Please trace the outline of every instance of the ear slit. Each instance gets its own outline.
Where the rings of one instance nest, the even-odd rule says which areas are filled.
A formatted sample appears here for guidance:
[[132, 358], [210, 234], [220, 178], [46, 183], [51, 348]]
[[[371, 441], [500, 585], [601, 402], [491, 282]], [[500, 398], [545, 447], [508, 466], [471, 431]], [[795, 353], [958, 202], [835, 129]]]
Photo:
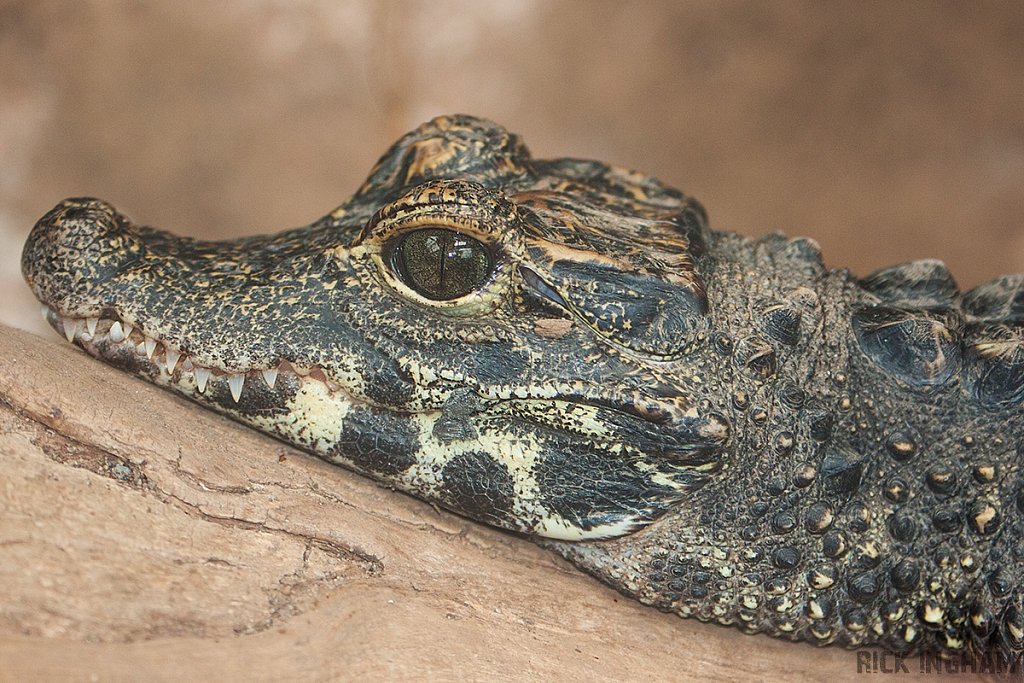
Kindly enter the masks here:
[[519, 270], [524, 282], [537, 294], [568, 310], [569, 306], [557, 291], [546, 282], [535, 272], [526, 266], [520, 265]]
[[[673, 359], [685, 354], [709, 323], [707, 318], [708, 306], [703, 284], [694, 272], [686, 273], [686, 278], [670, 278], [659, 273], [640, 270], [632, 271], [599, 263], [556, 258], [550, 266], [550, 276], [558, 282], [564, 295], [562, 305], [611, 343], [639, 353], [662, 359]], [[525, 274], [527, 270], [520, 266], [520, 272]]]

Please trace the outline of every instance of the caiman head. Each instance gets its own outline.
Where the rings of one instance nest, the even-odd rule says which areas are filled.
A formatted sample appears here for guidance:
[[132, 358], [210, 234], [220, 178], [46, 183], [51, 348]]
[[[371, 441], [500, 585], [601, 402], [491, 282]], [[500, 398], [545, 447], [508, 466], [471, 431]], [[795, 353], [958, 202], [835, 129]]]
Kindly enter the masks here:
[[329, 215], [306, 228], [224, 242], [197, 241], [134, 225], [101, 200], [65, 199], [37, 223], [23, 252], [23, 272], [52, 326], [88, 353], [361, 473], [475, 519], [505, 528], [558, 539], [602, 538], [626, 534], [657, 519], [709, 479], [726, 461], [732, 439], [730, 421], [705, 377], [722, 375], [715, 356], [695, 352], [709, 341], [708, 300], [701, 274], [707, 232], [705, 213], [695, 201], [641, 174], [584, 160], [533, 160], [518, 137], [487, 121], [456, 115], [436, 119], [405, 136], [384, 155], [357, 193]]

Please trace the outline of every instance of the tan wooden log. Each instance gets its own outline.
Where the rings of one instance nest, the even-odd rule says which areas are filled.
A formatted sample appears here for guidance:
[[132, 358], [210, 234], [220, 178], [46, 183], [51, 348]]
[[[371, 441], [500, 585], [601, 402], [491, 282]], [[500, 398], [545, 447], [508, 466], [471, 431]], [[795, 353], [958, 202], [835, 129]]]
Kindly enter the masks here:
[[[664, 614], [623, 597], [528, 540], [470, 522], [311, 457], [92, 360], [74, 348], [0, 326], [0, 681], [704, 681], [829, 681], [859, 679], [856, 653], [743, 635], [737, 631]], [[917, 658], [908, 661], [910, 674], [917, 674]]]

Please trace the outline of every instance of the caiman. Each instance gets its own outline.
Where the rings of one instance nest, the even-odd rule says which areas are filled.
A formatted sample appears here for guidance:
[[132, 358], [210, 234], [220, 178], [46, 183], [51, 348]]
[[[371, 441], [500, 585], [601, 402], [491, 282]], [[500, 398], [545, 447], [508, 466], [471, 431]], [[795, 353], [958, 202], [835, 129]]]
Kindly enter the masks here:
[[1024, 390], [1024, 275], [1007, 276], [963, 293], [941, 261], [924, 260], [885, 269], [864, 278], [824, 266], [817, 243], [773, 234], [757, 240], [711, 230], [700, 203], [644, 174], [589, 160], [534, 160], [519, 137], [486, 120], [453, 115], [435, 119], [403, 137], [381, 158], [362, 187], [341, 206], [306, 228], [221, 242], [194, 240], [135, 225], [102, 200], [65, 199], [36, 223], [23, 252], [22, 271], [52, 327], [92, 355], [368, 477], [481, 522], [534, 537], [623, 593], [665, 611], [795, 640], [953, 654], [997, 648], [1010, 659], [1024, 651], [1024, 495], [1022, 405]]

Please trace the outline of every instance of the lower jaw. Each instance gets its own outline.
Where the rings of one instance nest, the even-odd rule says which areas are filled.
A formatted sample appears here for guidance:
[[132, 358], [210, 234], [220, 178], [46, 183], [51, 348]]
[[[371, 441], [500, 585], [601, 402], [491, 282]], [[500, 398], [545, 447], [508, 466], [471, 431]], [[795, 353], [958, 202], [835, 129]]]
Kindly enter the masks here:
[[43, 305], [43, 317], [58, 332], [93, 356], [117, 368], [172, 390], [206, 406], [273, 434], [297, 446], [322, 454], [326, 453], [337, 439], [337, 426], [352, 407], [364, 403], [327, 378], [320, 366], [301, 368], [284, 359], [273, 367], [230, 372], [218, 368], [201, 365], [165, 341], [148, 336], [138, 329], [119, 321], [106, 318], [75, 318], [62, 315]]
[[[44, 315], [55, 329], [91, 355], [129, 373], [166, 388], [300, 448], [418, 496], [436, 502], [445, 464], [460, 454], [483, 450], [500, 458], [514, 478], [531, 481], [534, 457], [509, 446], [515, 442], [500, 431], [453, 443], [438, 441], [434, 428], [442, 413], [438, 410], [403, 414], [417, 441], [416, 462], [403, 471], [388, 475], [359, 464], [358, 457], [338, 449], [345, 423], [353, 421], [352, 411], [369, 406], [326, 377], [321, 368], [300, 369], [285, 360], [273, 368], [253, 369], [232, 373], [198, 364], [164, 341], [150, 337], [116, 320], [69, 318], [44, 308]], [[513, 530], [565, 540], [597, 539], [622, 535], [648, 522], [629, 517], [584, 530], [538, 503], [539, 498], [535, 483], [516, 494], [538, 510], [501, 525]]]

